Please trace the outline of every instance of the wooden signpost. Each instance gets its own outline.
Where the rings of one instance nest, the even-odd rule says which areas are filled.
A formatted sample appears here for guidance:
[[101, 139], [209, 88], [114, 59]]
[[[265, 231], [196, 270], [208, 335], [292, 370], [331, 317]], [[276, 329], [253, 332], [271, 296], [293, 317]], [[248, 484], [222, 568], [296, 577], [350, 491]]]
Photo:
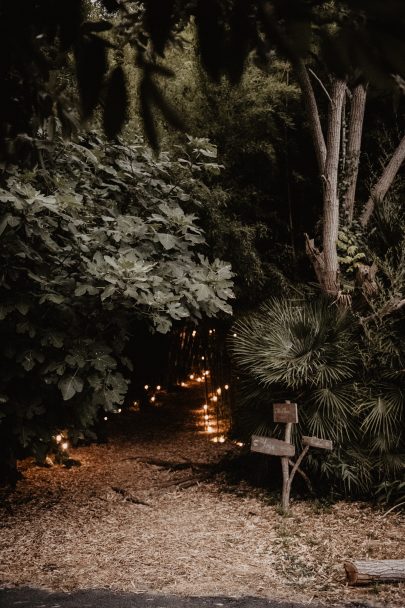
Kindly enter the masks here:
[[319, 439], [321, 438], [314, 437], [302, 436], [302, 441], [303, 445], [320, 449], [331, 450], [333, 449], [333, 444], [331, 440]]
[[274, 422], [285, 424], [284, 441], [278, 439], [254, 435], [252, 436], [251, 447], [251, 451], [262, 453], [273, 456], [279, 456], [281, 460], [282, 473], [283, 477], [282, 498], [281, 502], [283, 511], [287, 512], [289, 507], [289, 501], [292, 482], [295, 474], [298, 470], [305, 478], [305, 474], [299, 469], [299, 466], [311, 447], [321, 449], [332, 450], [333, 446], [332, 441], [315, 437], [302, 436], [302, 441], [304, 448], [295, 463], [289, 459], [295, 454], [295, 447], [291, 442], [292, 424], [298, 424], [298, 413], [297, 404], [287, 401], [284, 403], [277, 403], [273, 404], [273, 414]]
[[295, 446], [291, 444], [284, 441], [272, 438], [260, 436], [253, 435], [251, 443], [251, 451], [258, 452], [274, 456], [286, 456], [290, 457], [295, 455]]
[[298, 423], [298, 415], [297, 404], [288, 402], [283, 403], [273, 403], [273, 416], [274, 422], [281, 423]]

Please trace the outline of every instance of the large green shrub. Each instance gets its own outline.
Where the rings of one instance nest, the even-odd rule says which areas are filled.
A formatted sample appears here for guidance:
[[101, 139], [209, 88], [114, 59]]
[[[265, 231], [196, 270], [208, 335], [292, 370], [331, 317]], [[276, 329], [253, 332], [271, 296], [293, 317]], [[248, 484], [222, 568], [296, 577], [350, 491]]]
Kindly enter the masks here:
[[[247, 437], [254, 431], [266, 434], [278, 434], [282, 430], [272, 423], [272, 402], [287, 399], [299, 403], [299, 424], [294, 439], [298, 445], [301, 434], [312, 435], [333, 440], [336, 449], [326, 457], [311, 456], [308, 460], [310, 466], [346, 492], [353, 494], [374, 492], [384, 484], [387, 489], [399, 482], [404, 465], [404, 445], [403, 420], [405, 408], [405, 395], [403, 389], [404, 349], [398, 345], [398, 334], [389, 334], [390, 323], [386, 323], [375, 332], [364, 330], [364, 326], [350, 310], [340, 308], [326, 298], [314, 294], [298, 299], [274, 299], [263, 305], [259, 311], [237, 322], [233, 327], [230, 345], [240, 375], [236, 419], [239, 423], [234, 431]], [[397, 342], [394, 354], [395, 337]]]
[[200, 176], [206, 169], [204, 151], [209, 154], [211, 169], [215, 160], [207, 142], [195, 143], [195, 158], [188, 169], [194, 175], [187, 190], [183, 164], [163, 153], [156, 159], [140, 139], [129, 145], [123, 143], [107, 144], [94, 133], [77, 142], [49, 142], [39, 139], [29, 143], [38, 155], [38, 163], [33, 169], [7, 165], [2, 171], [0, 194], [0, 256], [1, 260], [0, 297], [0, 423], [1, 445], [18, 451], [20, 447], [43, 459], [56, 430], [69, 427], [71, 437], [76, 438], [95, 422], [99, 409], [115, 410], [125, 397], [130, 361], [124, 356], [129, 322], [139, 318], [159, 332], [168, 332], [175, 321], [232, 311], [227, 301], [233, 296], [230, 266], [218, 259], [208, 260], [202, 231], [196, 222], [195, 212], [200, 202], [193, 195]]

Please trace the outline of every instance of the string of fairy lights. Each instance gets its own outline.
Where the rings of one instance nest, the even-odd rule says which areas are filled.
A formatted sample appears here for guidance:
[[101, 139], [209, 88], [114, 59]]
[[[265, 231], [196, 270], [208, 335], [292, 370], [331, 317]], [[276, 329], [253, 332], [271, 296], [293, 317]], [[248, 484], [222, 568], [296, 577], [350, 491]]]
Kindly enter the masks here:
[[[226, 442], [229, 429], [230, 390], [231, 386], [229, 382], [223, 380], [224, 372], [219, 373], [212, 354], [216, 346], [209, 348], [210, 339], [215, 337], [216, 330], [212, 327], [208, 332], [208, 340], [205, 346], [205, 354], [194, 355], [189, 363], [193, 368], [184, 379], [176, 382], [181, 388], [192, 388], [201, 387], [202, 404], [197, 411], [197, 426], [199, 432], [207, 435], [213, 443], [222, 444]], [[166, 391], [160, 384], [153, 386], [146, 384], [142, 387], [146, 393], [147, 400], [151, 406], [159, 406], [159, 393]], [[53, 438], [57, 448], [66, 455], [69, 449], [68, 435], [66, 431], [61, 431]], [[179, 335], [180, 341], [179, 348], [183, 347], [186, 341], [187, 331], [183, 330]], [[197, 330], [193, 329], [189, 334], [193, 343], [198, 335]], [[139, 401], [134, 401], [130, 408], [139, 410]], [[109, 414], [122, 414], [122, 408], [118, 408]], [[110, 416], [106, 414], [102, 417], [104, 422], [108, 422]], [[245, 444], [236, 442], [241, 447]]]

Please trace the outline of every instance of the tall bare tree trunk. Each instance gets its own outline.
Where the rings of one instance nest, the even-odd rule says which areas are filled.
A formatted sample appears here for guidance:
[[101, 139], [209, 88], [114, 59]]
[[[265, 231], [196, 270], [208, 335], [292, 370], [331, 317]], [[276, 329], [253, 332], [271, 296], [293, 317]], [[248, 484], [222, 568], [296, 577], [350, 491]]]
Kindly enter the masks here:
[[326, 146], [322, 130], [316, 99], [306, 66], [302, 60], [298, 59], [294, 63], [294, 70], [302, 91], [303, 99], [306, 108], [317, 159], [320, 176], [323, 174], [326, 158]]
[[323, 273], [323, 287], [326, 292], [335, 295], [339, 292], [338, 273], [339, 269], [337, 251], [337, 240], [339, 224], [339, 208], [338, 185], [339, 158], [342, 118], [342, 111], [346, 88], [346, 81], [335, 78], [332, 85], [330, 108], [328, 118], [327, 151], [324, 172], [325, 183], [324, 192], [323, 225], [323, 260], [324, 264]]
[[349, 223], [351, 223], [353, 218], [357, 181], [359, 166], [364, 116], [367, 92], [365, 87], [360, 83], [354, 88], [351, 104], [351, 108], [347, 149], [346, 163], [348, 184], [343, 203]]
[[360, 222], [362, 226], [366, 226], [373, 212], [376, 201], [381, 201], [384, 197], [394, 180], [401, 165], [405, 159], [405, 136], [404, 136], [392, 156], [379, 179], [372, 189], [371, 194], [365, 206], [362, 214], [360, 218]]

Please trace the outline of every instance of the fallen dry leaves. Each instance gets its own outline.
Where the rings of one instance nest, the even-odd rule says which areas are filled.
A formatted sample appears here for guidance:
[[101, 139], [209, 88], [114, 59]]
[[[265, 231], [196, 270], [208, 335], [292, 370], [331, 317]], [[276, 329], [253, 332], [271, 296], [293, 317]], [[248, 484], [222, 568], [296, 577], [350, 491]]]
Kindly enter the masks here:
[[[292, 502], [292, 516], [285, 517], [268, 501], [265, 493], [243, 485], [231, 489], [221, 478], [180, 489], [176, 482], [193, 479], [194, 471], [190, 468], [172, 469], [145, 462], [151, 458], [174, 462], [214, 463], [228, 451], [239, 449], [229, 443], [214, 444], [203, 434], [196, 433], [199, 411], [195, 409], [199, 398], [192, 391], [165, 405], [165, 416], [147, 419], [136, 413], [129, 413], [115, 424], [114, 439], [107, 444], [77, 448], [71, 455], [81, 461], [81, 467], [67, 469], [57, 466], [47, 469], [37, 467], [30, 461], [22, 462], [24, 477], [13, 494], [3, 495], [0, 529], [0, 584], [38, 586], [56, 590], [95, 588], [195, 595], [248, 595], [288, 599], [310, 603], [328, 602], [329, 606], [352, 602], [362, 605], [404, 608], [405, 602], [405, 585], [397, 584], [360, 588], [347, 587], [342, 562], [347, 559], [398, 559], [404, 557], [404, 524], [402, 516], [395, 511], [386, 516], [366, 504], [340, 502], [326, 508], [312, 502]], [[176, 419], [176, 408], [190, 414]]]

